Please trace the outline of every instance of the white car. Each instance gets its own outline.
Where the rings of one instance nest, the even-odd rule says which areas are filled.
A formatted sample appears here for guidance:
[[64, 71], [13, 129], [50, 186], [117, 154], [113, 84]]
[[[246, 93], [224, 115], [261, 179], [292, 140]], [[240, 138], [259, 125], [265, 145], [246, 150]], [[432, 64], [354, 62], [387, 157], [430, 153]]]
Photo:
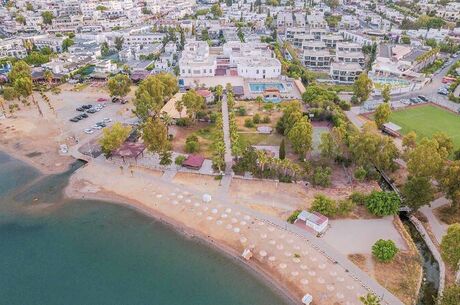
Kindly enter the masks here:
[[103, 118], [103, 122], [107, 123], [112, 122], [112, 119], [110, 118]]
[[93, 134], [94, 132], [95, 131], [91, 128], [88, 128], [83, 131], [87, 134]]
[[92, 125], [92, 129], [97, 129], [98, 130], [102, 129], [102, 127], [98, 125], [94, 125], [93, 127]]

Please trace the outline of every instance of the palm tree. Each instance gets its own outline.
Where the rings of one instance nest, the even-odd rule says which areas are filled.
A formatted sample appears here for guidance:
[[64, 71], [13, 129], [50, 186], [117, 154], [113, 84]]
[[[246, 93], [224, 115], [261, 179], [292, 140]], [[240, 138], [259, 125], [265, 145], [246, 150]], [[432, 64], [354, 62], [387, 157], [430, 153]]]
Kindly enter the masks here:
[[263, 100], [262, 96], [257, 96], [256, 101], [258, 105], [258, 109], [260, 110], [261, 108], [262, 102], [263, 104]]
[[264, 172], [265, 166], [268, 163], [269, 159], [265, 151], [261, 150], [257, 150], [257, 160], [261, 168], [261, 172]]
[[165, 125], [167, 130], [167, 134], [169, 135], [169, 126], [172, 125], [173, 121], [172, 117], [167, 113], [165, 112], [163, 112], [160, 118]]
[[219, 103], [220, 102], [223, 95], [223, 89], [222, 85], [217, 85], [216, 90], [216, 95], [218, 99]]
[[53, 79], [53, 74], [50, 70], [46, 70], [44, 73], [44, 75], [43, 75], [45, 80], [47, 81], [50, 86]]
[[176, 100], [175, 105], [175, 109], [179, 112], [179, 116], [181, 119], [182, 110], [183, 112], [184, 106], [183, 102], [180, 98], [180, 100]]

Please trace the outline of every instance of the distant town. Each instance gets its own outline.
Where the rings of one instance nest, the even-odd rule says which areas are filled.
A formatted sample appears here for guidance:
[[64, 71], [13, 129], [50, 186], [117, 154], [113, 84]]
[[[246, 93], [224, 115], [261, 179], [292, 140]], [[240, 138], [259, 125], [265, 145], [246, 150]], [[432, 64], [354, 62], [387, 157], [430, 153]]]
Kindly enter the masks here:
[[460, 305], [460, 2], [444, 0], [363, 0], [83, 0], [0, 0], [0, 151], [36, 168], [43, 176], [53, 176], [73, 170], [64, 194], [66, 198], [104, 200], [125, 204], [153, 218], [161, 219], [182, 231], [205, 241], [241, 261], [294, 304]]

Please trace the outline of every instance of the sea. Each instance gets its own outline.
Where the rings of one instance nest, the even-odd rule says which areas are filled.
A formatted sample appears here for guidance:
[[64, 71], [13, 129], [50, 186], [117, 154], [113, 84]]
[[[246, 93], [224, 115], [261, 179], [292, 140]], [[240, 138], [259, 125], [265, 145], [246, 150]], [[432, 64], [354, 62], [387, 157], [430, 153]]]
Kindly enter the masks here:
[[70, 176], [81, 164], [77, 162], [65, 173], [45, 176], [26, 164], [0, 152], [0, 305], [164, 305], [289, 305], [289, 301], [279, 292], [234, 259], [195, 239], [187, 238], [166, 225], [129, 208], [108, 202], [88, 200], [67, 200], [62, 193]]

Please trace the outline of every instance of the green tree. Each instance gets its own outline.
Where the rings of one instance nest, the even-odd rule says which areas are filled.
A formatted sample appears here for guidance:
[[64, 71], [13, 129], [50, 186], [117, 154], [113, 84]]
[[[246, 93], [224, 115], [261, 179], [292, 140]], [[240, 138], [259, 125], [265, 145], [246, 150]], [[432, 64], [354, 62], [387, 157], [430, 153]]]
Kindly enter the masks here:
[[31, 75], [31, 70], [30, 66], [24, 61], [20, 60], [16, 62], [15, 62], [11, 71], [9, 72], [8, 77], [11, 83], [14, 83], [16, 79], [23, 77], [30, 77]]
[[373, 255], [378, 261], [386, 263], [392, 261], [397, 253], [398, 249], [395, 244], [392, 240], [388, 240], [378, 239], [380, 240], [376, 241], [372, 247], [372, 253]]
[[370, 167], [375, 166], [381, 170], [394, 170], [396, 167], [394, 160], [399, 156], [399, 152], [392, 139], [387, 136], [381, 135], [373, 123], [366, 123], [360, 132], [354, 132], [349, 138], [349, 148], [353, 158], [356, 163], [365, 167]]
[[402, 195], [404, 199], [404, 203], [414, 210], [418, 210], [422, 206], [430, 203], [434, 198], [434, 189], [429, 178], [425, 177], [409, 177], [407, 181], [404, 185], [402, 189]]
[[62, 47], [63, 51], [68, 51], [68, 48], [74, 44], [74, 40], [70, 38], [67, 38], [63, 40]]
[[323, 195], [316, 195], [312, 204], [310, 211], [314, 211], [330, 217], [335, 216], [337, 212], [336, 202], [333, 200]]
[[[277, 132], [283, 135], [287, 135], [296, 122], [302, 118], [301, 105], [299, 101], [291, 101], [283, 106], [283, 115], [278, 121], [276, 126]], [[266, 105], [272, 105], [270, 102]]]
[[121, 51], [123, 47], [124, 42], [124, 38], [122, 36], [119, 36], [115, 37], [114, 43], [115, 47], [118, 51]]
[[333, 10], [334, 10], [340, 5], [340, 1], [338, 0], [326, 0], [324, 1], [327, 6], [328, 6]]
[[168, 137], [167, 129], [165, 125], [160, 118], [148, 118], [145, 122], [142, 127], [142, 138], [146, 147], [148, 151], [159, 154], [166, 151], [169, 151], [171, 147]]
[[196, 118], [196, 114], [205, 107], [205, 105], [204, 98], [195, 92], [194, 88], [190, 90], [182, 96], [182, 104], [185, 106], [187, 115], [190, 119], [195, 120]]
[[219, 3], [216, 3], [212, 5], [210, 10], [214, 17], [215, 18], [221, 17], [223, 13]]
[[285, 139], [283, 138], [280, 145], [279, 152], [279, 159], [284, 160], [286, 156]]
[[412, 150], [417, 146], [417, 133], [416, 135], [415, 131], [410, 131], [410, 132], [403, 136], [402, 143], [403, 147], [405, 152], [408, 153]]
[[391, 99], [391, 85], [387, 84], [386, 84], [381, 92], [384, 103], [389, 103]]
[[27, 24], [26, 23], [26, 20], [24, 16], [20, 14], [18, 14], [15, 19], [16, 21], [17, 22], [23, 25]]
[[178, 83], [176, 78], [173, 74], [169, 73], [161, 73], [154, 76], [158, 78], [163, 85], [164, 88], [163, 91], [165, 98], [168, 99], [170, 98], [179, 91]]
[[411, 176], [432, 178], [437, 175], [442, 167], [444, 159], [439, 152], [439, 145], [437, 141], [432, 139], [424, 138], [417, 146], [408, 153], [408, 157], [407, 166], [408, 171]]
[[101, 146], [102, 151], [105, 155], [107, 157], [115, 150], [121, 146], [130, 134], [131, 130], [131, 126], [126, 126], [119, 122], [116, 122], [110, 127], [103, 129], [103, 135], [99, 142]]
[[456, 269], [460, 261], [460, 223], [456, 223], [449, 226], [447, 230], [447, 234], [443, 236], [441, 243], [441, 253], [443, 260], [453, 268]]
[[456, 160], [458, 161], [448, 162], [442, 169], [437, 180], [440, 184], [441, 189], [443, 190], [447, 198], [451, 200], [451, 204], [454, 211], [457, 211], [460, 205], [460, 161]]
[[200, 150], [200, 146], [199, 141], [197, 136], [193, 135], [187, 137], [185, 145], [185, 151], [188, 153], [195, 153], [199, 151]]
[[52, 20], [55, 18], [52, 12], [50, 11], [45, 11], [40, 15], [42, 16], [43, 24], [51, 25], [52, 24]]
[[438, 151], [443, 158], [447, 158], [453, 152], [454, 146], [452, 138], [449, 137], [446, 133], [442, 132], [436, 132], [432, 137], [438, 144]]
[[373, 214], [377, 216], [383, 216], [394, 215], [398, 213], [400, 205], [400, 200], [398, 196], [395, 192], [377, 191], [373, 191], [366, 199], [366, 206], [369, 211]]
[[172, 152], [170, 151], [162, 151], [159, 153], [160, 159], [160, 165], [167, 166], [171, 164], [172, 164]]
[[124, 98], [130, 91], [131, 81], [129, 77], [127, 75], [123, 74], [117, 74], [109, 79], [107, 84], [110, 94], [111, 97], [116, 96]]
[[160, 113], [160, 111], [164, 104], [165, 95], [164, 92], [164, 85], [158, 77], [153, 76], [149, 76], [141, 82], [138, 88], [135, 93], [134, 105], [135, 107], [134, 113], [140, 118], [145, 121], [149, 117], [157, 117]]
[[460, 304], [460, 286], [454, 285], [453, 285], [444, 289], [442, 295], [439, 299], [438, 305], [456, 305]]
[[101, 45], [101, 54], [103, 57], [108, 56], [110, 52], [110, 48], [109, 47], [108, 42], [103, 42]]
[[43, 76], [44, 78], [48, 83], [50, 86], [53, 79], [54, 76], [52, 72], [50, 71], [52, 70], [45, 70]]
[[11, 87], [7, 86], [9, 87], [4, 87], [3, 92], [3, 98], [7, 101], [11, 101], [18, 97], [16, 92], [13, 87]]
[[295, 152], [301, 156], [306, 158], [307, 153], [311, 150], [312, 146], [312, 126], [310, 122], [307, 117], [303, 117], [296, 122], [288, 134], [288, 138], [290, 141]]
[[381, 103], [377, 108], [374, 115], [374, 119], [376, 124], [378, 128], [382, 128], [383, 124], [387, 123], [391, 114], [391, 108], [389, 104], [387, 103]]
[[319, 166], [320, 167], [315, 168], [312, 178], [312, 184], [316, 186], [327, 187], [331, 186], [331, 176], [332, 172], [331, 168]]
[[372, 80], [368, 77], [367, 73], [362, 72], [358, 77], [353, 85], [353, 90], [354, 96], [357, 100], [359, 104], [361, 104], [368, 99], [372, 91], [373, 85]]
[[359, 300], [360, 300], [362, 304], [367, 305], [381, 305], [380, 299], [374, 294], [370, 293], [369, 293], [365, 296], [360, 296]]

